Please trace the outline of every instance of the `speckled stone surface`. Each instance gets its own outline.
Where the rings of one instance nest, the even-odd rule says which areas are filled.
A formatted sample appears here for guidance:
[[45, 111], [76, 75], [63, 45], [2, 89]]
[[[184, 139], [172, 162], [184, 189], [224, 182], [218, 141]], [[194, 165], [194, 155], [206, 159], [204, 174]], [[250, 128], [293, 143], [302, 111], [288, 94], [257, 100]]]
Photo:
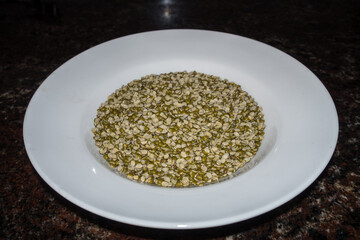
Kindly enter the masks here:
[[[0, 239], [191, 239], [360, 239], [360, 170], [359, 166], [360, 108], [360, 1], [255, 1], [251, 0], [235, 1], [180, 1], [176, 0], [148, 1], [123, 1], [119, 0], [95, 1], [29, 1], [0, 1], [0, 197]], [[338, 112], [340, 128], [337, 146], [329, 164], [317, 180], [297, 197], [279, 208], [250, 220], [216, 228], [181, 231], [142, 228], [112, 221], [90, 213], [74, 205], [55, 192], [44, 182], [33, 168], [25, 151], [22, 136], [23, 120], [27, 105], [37, 88], [46, 77], [68, 59], [91, 47], [108, 40], [134, 33], [169, 28], [189, 28], [214, 30], [236, 34], [261, 41], [277, 48], [296, 58], [317, 75], [331, 94]]]

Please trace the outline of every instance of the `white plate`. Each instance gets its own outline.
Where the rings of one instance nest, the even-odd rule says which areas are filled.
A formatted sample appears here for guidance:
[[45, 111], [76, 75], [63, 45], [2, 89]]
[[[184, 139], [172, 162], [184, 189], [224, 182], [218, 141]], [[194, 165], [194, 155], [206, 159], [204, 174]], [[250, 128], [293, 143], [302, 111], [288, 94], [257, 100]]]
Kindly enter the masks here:
[[[107, 218], [131, 224], [150, 227], [174, 229], [184, 228], [188, 229], [218, 226], [248, 219], [273, 209], [293, 198], [311, 184], [323, 170], [329, 161], [336, 145], [338, 130], [338, 121], [335, 106], [327, 90], [313, 73], [300, 63], [288, 55], [272, 47], [253, 40], [225, 33], [197, 30], [165, 30], [131, 35], [103, 43], [80, 54], [68, 61], [51, 74], [42, 84], [33, 96], [27, 110], [24, 122], [24, 139], [27, 152], [33, 165], [42, 178], [56, 191], [70, 201], [89, 211]], [[124, 84], [148, 74], [190, 70], [193, 70], [226, 78], [239, 84], [254, 97], [257, 102], [263, 107], [267, 126], [263, 143], [255, 159], [251, 163], [254, 167], [230, 180], [203, 187], [179, 189], [162, 188], [136, 183], [123, 178], [113, 172], [101, 162], [92, 139], [91, 130], [98, 106], [112, 92]]]

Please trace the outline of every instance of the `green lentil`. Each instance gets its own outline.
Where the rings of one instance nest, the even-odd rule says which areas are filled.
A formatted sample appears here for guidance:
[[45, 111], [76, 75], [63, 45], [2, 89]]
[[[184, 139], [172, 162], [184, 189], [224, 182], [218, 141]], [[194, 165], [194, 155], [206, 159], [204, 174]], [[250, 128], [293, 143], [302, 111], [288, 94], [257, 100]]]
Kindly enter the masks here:
[[177, 187], [200, 186], [218, 181], [234, 173], [252, 159], [257, 152], [263, 138], [265, 126], [262, 108], [258, 106], [254, 99], [238, 85], [227, 80], [223, 80], [216, 76], [200, 73], [194, 72], [180, 72], [149, 75], [133, 81], [117, 90], [109, 96], [107, 101], [101, 104], [97, 112], [92, 131], [94, 135], [95, 144], [110, 166], [117, 169], [122, 175], [134, 181], [166, 187]]

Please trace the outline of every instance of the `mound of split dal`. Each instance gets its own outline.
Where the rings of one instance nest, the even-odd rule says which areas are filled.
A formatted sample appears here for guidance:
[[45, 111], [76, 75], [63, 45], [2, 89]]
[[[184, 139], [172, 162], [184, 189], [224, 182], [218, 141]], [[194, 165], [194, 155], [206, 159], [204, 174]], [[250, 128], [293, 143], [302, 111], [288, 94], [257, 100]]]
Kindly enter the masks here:
[[252, 159], [257, 152], [263, 138], [265, 125], [262, 110], [250, 95], [241, 89], [239, 85], [215, 76], [194, 72], [177, 72], [154, 75], [149, 75], [133, 81], [117, 90], [109, 96], [107, 101], [100, 105], [95, 119], [93, 131], [95, 143], [104, 159], [123, 176], [135, 181], [166, 187], [177, 187], [200, 186], [210, 183], [214, 183], [231, 175]]

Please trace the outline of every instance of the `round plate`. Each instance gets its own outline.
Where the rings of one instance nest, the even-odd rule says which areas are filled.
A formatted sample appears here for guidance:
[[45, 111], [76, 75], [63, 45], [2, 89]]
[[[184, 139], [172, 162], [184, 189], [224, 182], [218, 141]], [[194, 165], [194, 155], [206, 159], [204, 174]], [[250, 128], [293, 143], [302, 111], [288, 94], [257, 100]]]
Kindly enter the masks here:
[[[34, 167], [43, 179], [56, 191], [70, 201], [89, 211], [107, 218], [131, 224], [149, 227], [174, 229], [185, 228], [202, 228], [228, 224], [248, 219], [273, 209], [293, 198], [311, 184], [323, 170], [329, 161], [335, 148], [338, 134], [338, 121], [335, 106], [328, 92], [316, 76], [303, 65], [288, 55], [274, 48], [259, 42], [239, 36], [217, 32], [197, 30], [165, 30], [131, 35], [103, 43], [84, 52], [71, 59], [56, 70], [44, 81], [34, 95], [27, 109], [24, 122], [24, 138], [26, 150]], [[265, 137], [257, 155], [240, 174], [230, 180], [202, 187], [175, 189], [145, 185], [130, 181], [114, 173], [103, 162], [94, 145], [91, 131], [97, 108], [114, 90], [131, 81], [146, 75], [180, 71], [184, 70], [201, 72], [218, 76], [240, 84], [263, 108], [266, 126]]]

